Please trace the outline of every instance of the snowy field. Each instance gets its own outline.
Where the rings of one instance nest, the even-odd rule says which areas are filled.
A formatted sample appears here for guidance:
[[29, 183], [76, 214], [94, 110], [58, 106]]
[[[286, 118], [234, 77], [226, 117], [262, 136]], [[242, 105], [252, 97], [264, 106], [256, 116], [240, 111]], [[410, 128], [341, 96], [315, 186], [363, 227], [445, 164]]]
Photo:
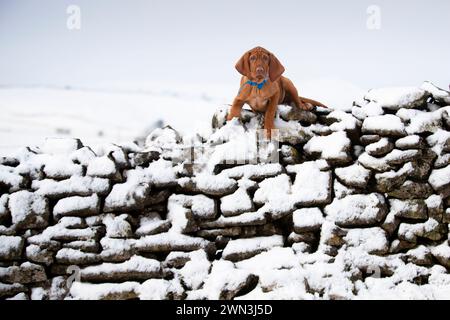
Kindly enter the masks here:
[[[144, 137], [154, 128], [163, 125], [170, 125], [183, 133], [201, 132], [209, 129], [212, 115], [218, 107], [231, 103], [238, 88], [238, 84], [211, 85], [187, 84], [170, 84], [125, 84], [84, 89], [66, 88], [31, 87], [20, 88], [16, 87], [0, 87], [0, 155], [9, 155], [20, 147], [41, 143], [47, 137], [78, 137], [87, 145], [93, 145], [104, 142], [125, 143]], [[297, 85], [301, 95], [316, 99], [335, 109], [349, 109], [353, 101], [361, 96], [366, 91], [344, 81], [332, 79], [320, 79]]]

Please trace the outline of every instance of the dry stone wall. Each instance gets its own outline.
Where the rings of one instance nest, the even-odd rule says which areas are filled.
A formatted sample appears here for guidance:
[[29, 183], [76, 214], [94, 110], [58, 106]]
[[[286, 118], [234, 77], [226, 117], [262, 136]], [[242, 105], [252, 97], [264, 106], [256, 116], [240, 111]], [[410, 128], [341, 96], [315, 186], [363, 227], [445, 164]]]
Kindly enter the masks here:
[[145, 149], [133, 144], [118, 146], [113, 144], [90, 148], [77, 139], [46, 139], [42, 146], [22, 148], [14, 157], [0, 158], [0, 298], [8, 299], [260, 299], [450, 298], [450, 258], [449, 235], [450, 209], [450, 93], [425, 82], [421, 88], [398, 88], [371, 90], [348, 111], [318, 109], [314, 112], [301, 111], [289, 106], [280, 106], [274, 123], [280, 130], [275, 141], [262, 143], [256, 139], [262, 116], [244, 110], [241, 119], [225, 122], [227, 107], [214, 113], [211, 134], [186, 137], [169, 127], [155, 130], [147, 139]]

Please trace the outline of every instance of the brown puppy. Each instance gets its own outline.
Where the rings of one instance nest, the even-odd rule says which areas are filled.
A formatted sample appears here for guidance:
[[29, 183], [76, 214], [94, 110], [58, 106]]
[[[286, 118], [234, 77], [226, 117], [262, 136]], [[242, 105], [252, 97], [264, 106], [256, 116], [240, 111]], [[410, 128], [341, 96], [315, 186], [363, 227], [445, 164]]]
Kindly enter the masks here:
[[261, 47], [256, 47], [243, 55], [236, 64], [237, 71], [243, 75], [240, 83], [241, 87], [233, 102], [232, 106], [228, 115], [227, 120], [231, 120], [235, 117], [240, 117], [242, 107], [246, 102], [255, 112], [264, 112], [264, 126], [266, 137], [271, 138], [271, 129], [274, 129], [274, 119], [278, 104], [294, 104], [295, 106], [304, 110], [312, 110], [314, 106], [326, 107], [321, 103], [307, 98], [299, 97], [297, 90], [291, 81], [287, 78], [282, 76], [285, 69], [276, 57], [272, 53]]

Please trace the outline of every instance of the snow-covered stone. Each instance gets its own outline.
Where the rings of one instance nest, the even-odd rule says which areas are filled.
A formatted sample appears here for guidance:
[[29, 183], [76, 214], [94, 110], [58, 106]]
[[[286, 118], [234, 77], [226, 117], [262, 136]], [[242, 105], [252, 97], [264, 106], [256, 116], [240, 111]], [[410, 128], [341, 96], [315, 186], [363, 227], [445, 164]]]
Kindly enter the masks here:
[[425, 203], [423, 200], [413, 199], [415, 200], [407, 200], [389, 199], [390, 213], [394, 214], [396, 217], [408, 219], [425, 220], [427, 219], [427, 211]]
[[139, 225], [135, 232], [136, 235], [141, 236], [150, 235], [165, 232], [171, 227], [170, 221], [161, 219], [161, 216], [157, 212], [153, 211], [140, 217]]
[[419, 149], [423, 147], [423, 140], [420, 136], [416, 135], [411, 135], [398, 139], [395, 143], [395, 147], [402, 150], [409, 149]]
[[414, 108], [422, 106], [426, 101], [430, 95], [427, 91], [416, 87], [391, 87], [393, 88], [388, 88], [372, 89], [365, 95], [364, 99], [375, 102], [383, 108], [391, 110], [397, 110], [401, 108]]
[[332, 180], [331, 171], [323, 171], [322, 164], [316, 161], [311, 161], [309, 162], [305, 162], [301, 164], [288, 166], [287, 169], [289, 173], [295, 173], [295, 179], [292, 188], [292, 200], [298, 205], [316, 205], [330, 203], [331, 201]]
[[0, 235], [0, 260], [19, 260], [21, 257], [24, 244], [24, 239], [18, 236], [6, 236]]
[[198, 290], [189, 292], [187, 299], [224, 299], [226, 300], [234, 298], [236, 294], [248, 287], [257, 280], [256, 276], [244, 270], [236, 269], [232, 262], [223, 260], [218, 260], [213, 262], [211, 271], [202, 288]]
[[298, 233], [316, 231], [320, 229], [322, 224], [324, 220], [322, 212], [319, 208], [304, 208], [294, 211], [293, 216], [293, 226], [294, 230]]
[[435, 241], [442, 239], [443, 233], [442, 235], [443, 230], [440, 224], [435, 219], [429, 218], [426, 222], [413, 224], [405, 223], [401, 223], [399, 227], [398, 234], [399, 239], [402, 239], [411, 242], [417, 242], [417, 237], [426, 238]]
[[450, 195], [450, 165], [449, 165], [444, 168], [432, 170], [428, 181], [435, 191], [439, 192], [444, 194], [444, 198]]
[[76, 196], [65, 198], [58, 200], [58, 201], [53, 209], [53, 214], [56, 219], [63, 216], [91, 216], [96, 215], [100, 213], [100, 199], [96, 193], [91, 196], [85, 197]]
[[28, 262], [24, 262], [19, 266], [4, 267], [0, 267], [0, 281], [8, 283], [14, 283], [27, 284], [40, 282], [48, 280], [44, 268], [40, 265]]
[[389, 248], [389, 244], [386, 232], [382, 229], [378, 227], [372, 227], [374, 228], [354, 229], [349, 230], [344, 238], [344, 240], [348, 246], [359, 248], [371, 254], [386, 254]]
[[123, 214], [117, 216], [113, 214], [108, 214], [103, 218], [103, 222], [106, 227], [106, 236], [112, 238], [127, 238], [132, 237], [132, 229], [130, 224], [127, 220], [129, 215]]
[[182, 178], [177, 181], [181, 187], [183, 191], [190, 192], [194, 192], [203, 193], [207, 195], [218, 196], [224, 196], [233, 192], [237, 189], [237, 182], [233, 179], [231, 179], [223, 175], [217, 175], [201, 174], [193, 178]]
[[335, 199], [331, 204], [326, 206], [324, 210], [327, 216], [329, 216], [336, 221], [337, 226], [347, 227], [370, 226], [380, 222], [384, 219], [387, 213], [387, 208], [385, 200], [382, 194], [372, 193], [368, 195], [350, 195], [340, 199]]
[[48, 200], [39, 194], [24, 190], [13, 193], [10, 195], [8, 205], [12, 219], [12, 223], [16, 225], [17, 228], [40, 228], [44, 227], [48, 224], [49, 208]]
[[356, 163], [349, 166], [335, 169], [335, 173], [339, 180], [344, 184], [351, 187], [364, 188], [366, 187], [369, 180], [371, 176], [371, 171]]
[[304, 151], [308, 154], [313, 156], [317, 156], [323, 159], [337, 163], [347, 163], [349, 160], [350, 140], [346, 135], [345, 131], [339, 131], [331, 134], [327, 136], [316, 136], [312, 138], [308, 141], [304, 147]]
[[376, 173], [375, 175], [376, 187], [377, 191], [382, 192], [387, 192], [391, 191], [396, 187], [400, 185], [405, 182], [406, 178], [412, 173], [414, 169], [412, 164], [409, 162], [402, 166], [398, 171], [392, 170], [386, 172], [380, 173]]
[[154, 259], [150, 259], [139, 256], [133, 256], [127, 261], [120, 263], [104, 263], [99, 265], [86, 267], [80, 270], [81, 280], [89, 282], [118, 282], [138, 280], [145, 280], [151, 278], [160, 278], [164, 274], [160, 262]]
[[220, 199], [220, 207], [221, 213], [225, 216], [234, 216], [242, 213], [247, 212], [253, 211], [254, 207], [253, 203], [247, 191], [243, 188], [238, 188], [233, 194], [225, 196]]
[[279, 247], [283, 246], [284, 242], [282, 235], [275, 235], [268, 237], [258, 237], [245, 239], [241, 239], [231, 240], [224, 249], [222, 253], [222, 258], [226, 260], [234, 261], [238, 261], [246, 259], [251, 257], [261, 252], [266, 251], [274, 247]]
[[93, 159], [88, 163], [86, 175], [90, 176], [119, 180], [121, 176], [116, 165], [111, 156], [104, 156], [102, 157], [97, 157]]
[[426, 81], [421, 85], [421, 89], [422, 89], [430, 93], [435, 101], [440, 104], [446, 106], [450, 105], [450, 92], [446, 90], [440, 88], [436, 86], [432, 83], [428, 81]]
[[69, 179], [58, 181], [47, 179], [39, 181], [35, 179], [32, 184], [32, 189], [37, 190], [38, 194], [54, 199], [58, 199], [73, 196], [89, 196], [95, 193], [101, 195], [105, 195], [110, 190], [110, 180], [99, 178], [72, 176]]
[[378, 141], [374, 143], [370, 144], [365, 147], [365, 151], [372, 156], [383, 156], [390, 152], [394, 149], [394, 144], [387, 138], [383, 137]]
[[79, 139], [67, 138], [46, 138], [44, 143], [40, 146], [40, 150], [44, 153], [54, 155], [63, 154], [67, 155], [83, 147], [83, 145]]
[[406, 134], [404, 125], [399, 117], [394, 115], [388, 114], [387, 115], [375, 116], [366, 118], [363, 123], [362, 128], [362, 132], [365, 134], [375, 134], [383, 136], [403, 136]]

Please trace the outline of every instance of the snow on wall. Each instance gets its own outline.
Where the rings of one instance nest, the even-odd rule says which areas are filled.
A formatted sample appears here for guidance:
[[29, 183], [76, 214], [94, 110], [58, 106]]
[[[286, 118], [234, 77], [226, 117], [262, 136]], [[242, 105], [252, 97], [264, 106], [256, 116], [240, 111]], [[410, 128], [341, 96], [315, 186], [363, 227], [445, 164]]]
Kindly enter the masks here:
[[225, 122], [227, 108], [216, 111], [212, 123], [215, 132], [210, 136], [182, 136], [170, 127], [155, 130], [147, 139], [146, 146], [112, 144], [93, 150], [76, 139], [48, 139], [40, 146], [23, 148], [13, 157], [0, 157], [0, 298], [7, 299], [285, 299], [450, 298], [450, 257], [449, 234], [450, 212], [450, 93], [426, 83], [420, 88], [394, 88], [373, 90], [361, 101], [355, 102], [350, 112], [317, 109], [314, 113], [298, 110], [289, 106], [280, 106], [275, 122], [277, 128], [276, 141], [262, 143], [257, 139], [262, 117], [248, 110], [242, 112], [242, 119]]

